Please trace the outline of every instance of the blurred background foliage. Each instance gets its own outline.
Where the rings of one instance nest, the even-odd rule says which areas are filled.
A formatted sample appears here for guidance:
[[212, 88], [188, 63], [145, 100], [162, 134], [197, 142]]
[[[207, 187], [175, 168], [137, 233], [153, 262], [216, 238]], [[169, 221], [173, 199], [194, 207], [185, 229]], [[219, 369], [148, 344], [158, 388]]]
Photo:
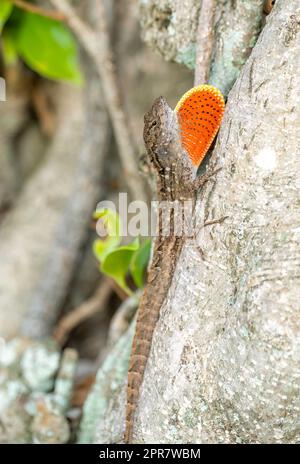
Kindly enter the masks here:
[[[124, 238], [120, 232], [112, 235], [111, 226], [119, 222], [119, 216], [108, 211], [93, 213], [99, 201], [108, 199], [117, 202], [118, 191], [128, 191], [128, 175], [121, 160], [100, 77], [95, 64], [69, 26], [63, 15], [48, 0], [22, 1], [0, 0], [0, 75], [6, 82], [6, 101], [0, 103], [0, 338], [0, 370], [2, 374], [0, 416], [7, 417], [5, 433], [0, 434], [0, 442], [63, 442], [76, 439], [72, 434], [77, 427], [81, 409], [97, 370], [109, 351], [127, 329], [137, 308], [139, 291], [143, 287], [150, 253], [151, 241], [144, 238]], [[113, 60], [121, 108], [130, 137], [132, 151], [146, 198], [150, 198], [149, 169], [145, 161], [143, 139], [143, 116], [158, 95], [164, 94], [174, 106], [178, 97], [192, 84], [192, 73], [179, 65], [168, 63], [144, 45], [140, 37], [138, 0], [103, 1], [104, 11], [100, 18], [106, 28]], [[100, 27], [97, 15], [98, 0], [78, 1], [70, 1], [80, 19], [96, 34]], [[67, 391], [61, 391], [58, 368], [64, 370], [65, 360], [70, 373]], [[105, 224], [106, 238], [98, 237], [95, 228], [100, 215]], [[46, 417], [55, 430], [54, 436], [42, 428]], [[66, 421], [65, 415], [70, 406], [74, 414]], [[78, 360], [73, 351], [61, 352], [66, 347], [78, 353]], [[32, 358], [27, 367], [23, 360]], [[53, 356], [56, 365], [49, 366]], [[35, 343], [37, 337], [46, 342]]]
[[[143, 117], [158, 96], [163, 94], [172, 108], [186, 90], [193, 86], [197, 40], [205, 48], [208, 40], [202, 41], [201, 17], [207, 23], [205, 13], [198, 0], [67, 0], [0, 0], [0, 76], [6, 80], [6, 102], [0, 102], [0, 371], [0, 416], [5, 425], [0, 430], [0, 442], [60, 442], [75, 441], [84, 401], [93, 383], [94, 387], [82, 424], [80, 441], [91, 441], [98, 406], [98, 419], [106, 416], [109, 402], [126, 377], [134, 317], [145, 278], [151, 247], [149, 238], [122, 237], [119, 215], [107, 210], [95, 209], [103, 199], [118, 203], [118, 192], [127, 192], [132, 200], [150, 199], [154, 192], [154, 184], [145, 154], [143, 139]], [[211, 24], [215, 32], [211, 61], [208, 68], [209, 82], [228, 94], [255, 43], [264, 22], [263, 5], [268, 3], [268, 13], [274, 2], [217, 0], [217, 8]], [[99, 238], [96, 230], [99, 219], [104, 223], [105, 237]], [[67, 371], [66, 388], [61, 387]]]
[[[0, 104], [0, 140], [1, 144], [0, 169], [0, 338], [10, 339], [16, 336], [49, 336], [60, 332], [60, 324], [63, 319], [90, 302], [93, 309], [89, 316], [81, 318], [58, 339], [79, 352], [78, 380], [95, 370], [105, 355], [111, 334], [111, 322], [127, 297], [143, 287], [150, 250], [151, 240], [127, 238], [101, 241], [95, 230], [98, 217], [92, 215], [98, 202], [104, 199], [116, 200], [119, 191], [128, 191], [126, 173], [120, 160], [118, 148], [103, 96], [102, 84], [94, 64], [60, 12], [48, 0], [30, 1], [0, 0], [0, 74], [6, 81], [6, 101]], [[192, 85], [193, 73], [182, 65], [167, 62], [141, 41], [139, 1], [133, 0], [119, 1], [104, 1], [105, 17], [123, 110], [132, 140], [133, 153], [142, 179], [145, 196], [150, 199], [151, 181], [143, 144], [143, 116], [158, 95], [165, 95], [171, 105]], [[97, 33], [98, 24], [94, 0], [74, 1], [69, 2], [87, 25]], [[132, 309], [123, 317], [124, 331], [133, 315]], [[101, 297], [101, 289], [106, 288], [105, 299]]]
[[2, 50], [4, 62], [8, 66], [14, 64], [18, 58], [22, 59], [28, 67], [42, 76], [48, 78], [62, 81], [66, 81], [78, 84], [82, 83], [82, 75], [79, 67], [77, 47], [76, 41], [66, 25], [61, 22], [29, 11], [25, 11], [15, 5], [9, 0], [2, 0], [0, 8], [0, 28], [2, 36]]

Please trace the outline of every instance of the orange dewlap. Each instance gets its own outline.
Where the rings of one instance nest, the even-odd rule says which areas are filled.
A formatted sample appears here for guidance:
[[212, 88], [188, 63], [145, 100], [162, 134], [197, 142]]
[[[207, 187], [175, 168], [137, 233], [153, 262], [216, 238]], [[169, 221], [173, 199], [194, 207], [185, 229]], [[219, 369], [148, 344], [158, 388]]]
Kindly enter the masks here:
[[184, 147], [189, 155], [192, 162], [195, 166], [199, 166], [208, 150], [220, 126], [224, 112], [225, 104], [223, 96], [218, 89], [210, 85], [201, 85], [193, 88], [186, 92], [177, 104], [175, 110], [177, 112], [181, 131], [182, 143]]

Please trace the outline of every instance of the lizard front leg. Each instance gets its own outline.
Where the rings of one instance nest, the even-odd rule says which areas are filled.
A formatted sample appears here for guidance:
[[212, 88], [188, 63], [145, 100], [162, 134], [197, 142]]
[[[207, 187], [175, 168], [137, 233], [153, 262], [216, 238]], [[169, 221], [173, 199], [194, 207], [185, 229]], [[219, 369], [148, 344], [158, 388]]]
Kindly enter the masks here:
[[193, 183], [193, 187], [196, 192], [200, 189], [213, 177], [221, 170], [222, 170], [222, 167], [219, 167], [211, 171], [209, 171], [197, 177], [196, 178]]
[[[195, 206], [195, 192], [220, 170], [219, 168], [196, 179], [196, 171], [218, 130], [224, 111], [224, 99], [218, 90], [208, 85], [203, 85], [195, 88], [185, 94], [173, 112], [163, 97], [157, 98], [150, 112], [145, 116], [144, 137], [146, 149], [157, 178], [157, 194], [159, 202], [163, 202], [171, 205], [175, 202], [183, 203], [188, 200]], [[151, 347], [153, 334], [160, 314], [160, 310], [166, 298], [186, 236], [176, 236], [176, 222], [179, 217], [172, 213], [170, 234], [165, 236], [159, 219], [159, 229], [155, 244], [152, 263], [149, 269], [147, 283], [140, 303], [132, 349], [128, 377], [126, 414], [125, 443], [132, 443], [134, 418], [144, 374]]]

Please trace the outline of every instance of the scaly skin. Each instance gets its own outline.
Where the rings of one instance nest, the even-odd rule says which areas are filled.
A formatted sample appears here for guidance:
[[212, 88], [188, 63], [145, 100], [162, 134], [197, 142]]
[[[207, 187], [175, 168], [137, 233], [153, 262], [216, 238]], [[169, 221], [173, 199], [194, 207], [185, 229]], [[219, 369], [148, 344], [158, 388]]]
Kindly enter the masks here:
[[[171, 233], [165, 237], [162, 230], [162, 210], [159, 209], [158, 231], [154, 246], [153, 259], [148, 272], [147, 283], [139, 307], [135, 333], [130, 361], [127, 392], [125, 443], [132, 443], [132, 437], [134, 416], [138, 402], [140, 387], [142, 383], [146, 364], [149, 356], [154, 329], [159, 318], [160, 309], [166, 297], [184, 241], [182, 236], [176, 236], [174, 226], [177, 219], [175, 213], [171, 214], [169, 227]], [[145, 117], [144, 139], [149, 157], [157, 176], [157, 198], [159, 202], [164, 201], [171, 202], [178, 199], [182, 201], [190, 199], [194, 202], [195, 194], [192, 187], [196, 174], [196, 170], [181, 145], [176, 115], [168, 106], [163, 98], [158, 98], [154, 104], [152, 109]]]
[[[132, 439], [133, 423], [134, 416], [138, 401], [139, 396], [139, 392], [150, 351], [153, 334], [156, 324], [159, 318], [160, 310], [166, 295], [166, 291], [170, 286], [178, 257], [182, 247], [182, 240], [178, 237], [166, 237], [162, 242], [161, 240], [153, 253], [158, 253], [159, 259], [151, 264], [148, 275], [148, 283], [145, 289], [138, 312], [135, 335], [134, 337], [130, 361], [128, 379], [127, 395], [126, 418], [125, 443], [131, 443]], [[170, 256], [171, 260], [166, 260], [164, 256]]]
[[[204, 157], [203, 150], [198, 153], [197, 145], [189, 143], [195, 132], [206, 141], [204, 145], [208, 148], [218, 129], [224, 109], [223, 98], [220, 93], [210, 86], [200, 86], [188, 92], [180, 101], [174, 113], [162, 97], [156, 100], [150, 112], [145, 115], [144, 138], [148, 155], [157, 178], [157, 199], [161, 205], [163, 201], [169, 205], [176, 201], [180, 206], [186, 201], [190, 202], [189, 212], [192, 217], [195, 204], [197, 191], [217, 170], [196, 178], [197, 167]], [[148, 273], [147, 283], [139, 307], [135, 333], [130, 361], [128, 378], [126, 414], [126, 423], [124, 443], [132, 443], [134, 418], [138, 402], [140, 389], [151, 347], [153, 334], [160, 314], [160, 310], [167, 295], [183, 245], [189, 236], [185, 230], [183, 234], [178, 234], [176, 227], [180, 219], [185, 223], [186, 208], [174, 208], [169, 221], [169, 234], [165, 236], [163, 229], [163, 212], [159, 208], [158, 232], [155, 242], [153, 257]], [[200, 115], [196, 104], [201, 98], [205, 98], [203, 104], [207, 106], [205, 116]], [[192, 106], [195, 110], [194, 120], [191, 119]], [[186, 138], [182, 137], [184, 128]], [[188, 116], [185, 120], [185, 111]]]

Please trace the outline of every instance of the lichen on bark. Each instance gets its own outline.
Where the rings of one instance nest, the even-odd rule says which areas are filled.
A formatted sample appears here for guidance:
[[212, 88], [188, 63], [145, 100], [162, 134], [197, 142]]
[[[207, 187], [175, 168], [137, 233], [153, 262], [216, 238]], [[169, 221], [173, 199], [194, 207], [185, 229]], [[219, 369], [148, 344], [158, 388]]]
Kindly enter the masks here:
[[250, 57], [230, 94], [223, 124], [212, 158], [224, 167], [213, 186], [207, 186], [199, 201], [209, 219], [227, 215], [228, 219], [221, 224], [208, 227], [200, 246], [203, 252], [192, 246], [184, 249], [155, 333], [152, 350], [145, 376], [138, 410], [135, 437], [136, 441], [150, 443], [299, 443], [300, 353], [299, 335], [300, 295], [299, 262], [300, 252], [299, 221], [300, 217], [299, 200], [299, 100], [300, 82], [298, 70], [299, 62], [299, 30], [300, 8], [297, 1], [278, 1]]
[[78, 441], [80, 443], [118, 443], [122, 441], [124, 425], [124, 415], [122, 409], [125, 411], [125, 389], [132, 341], [134, 332], [135, 324], [132, 324], [126, 333], [120, 339], [116, 344], [107, 357], [102, 366], [98, 371], [95, 383], [84, 405], [83, 414]]
[[65, 349], [61, 355], [56, 344], [52, 339], [36, 340], [25, 338], [16, 338], [0, 345], [0, 443], [16, 444], [31, 443], [51, 444], [56, 443], [67, 443], [70, 438], [70, 427], [66, 416], [70, 406], [70, 400], [73, 392], [75, 372], [77, 361], [77, 353], [72, 349]]
[[[210, 83], [218, 87], [223, 93], [227, 95], [254, 46], [262, 26], [263, 16], [263, 6], [264, 0], [238, 0], [232, 1], [218, 0], [215, 18], [215, 40], [212, 57]], [[172, 60], [185, 65], [191, 69], [195, 68], [198, 19], [201, 5], [201, 1], [195, 0], [140, 0], [141, 8], [141, 14], [142, 36], [148, 45], [159, 52], [167, 60]]]
[[197, 20], [201, 2], [193, 0], [140, 0], [140, 10], [142, 30], [142, 36], [146, 43], [161, 53], [166, 60], [172, 60], [184, 64], [193, 70], [195, 61]]
[[[197, 217], [204, 215], [208, 220], [228, 216], [226, 221], [206, 227], [199, 243], [186, 246], [181, 255], [168, 296], [155, 331], [136, 416], [134, 443], [291, 443], [300, 441], [299, 429], [300, 347], [299, 340], [300, 290], [299, 267], [300, 252], [299, 221], [300, 216], [299, 201], [300, 142], [298, 134], [300, 81], [299, 76], [299, 32], [300, 10], [298, 0], [278, 0], [252, 53], [229, 96], [225, 117], [211, 160], [223, 166], [216, 181], [209, 184], [200, 194]], [[118, 378], [119, 389], [110, 401], [111, 409], [93, 420], [94, 443], [103, 443], [103, 429], [108, 440], [114, 440], [116, 424], [124, 423], [125, 403], [125, 372], [124, 379]], [[123, 349], [129, 355], [130, 341], [129, 337]], [[95, 384], [104, 382], [101, 376]]]

